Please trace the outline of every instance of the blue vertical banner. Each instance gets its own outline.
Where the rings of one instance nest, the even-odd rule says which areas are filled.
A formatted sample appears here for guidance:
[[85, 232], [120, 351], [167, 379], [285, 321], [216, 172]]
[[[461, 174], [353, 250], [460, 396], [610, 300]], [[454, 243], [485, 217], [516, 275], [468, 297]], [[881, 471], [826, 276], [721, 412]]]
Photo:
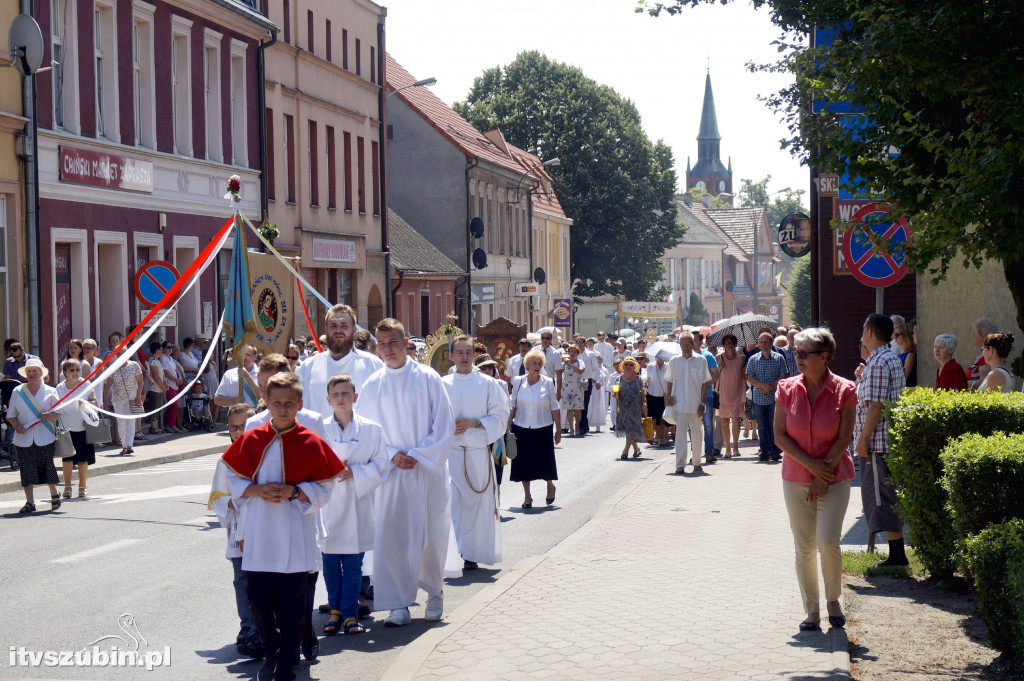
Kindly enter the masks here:
[[250, 283], [248, 271], [248, 263], [245, 233], [240, 224], [236, 213], [235, 224], [235, 233], [225, 301], [224, 327], [231, 343], [232, 354], [238, 367], [243, 365], [244, 346], [256, 335], [257, 328], [250, 293]]

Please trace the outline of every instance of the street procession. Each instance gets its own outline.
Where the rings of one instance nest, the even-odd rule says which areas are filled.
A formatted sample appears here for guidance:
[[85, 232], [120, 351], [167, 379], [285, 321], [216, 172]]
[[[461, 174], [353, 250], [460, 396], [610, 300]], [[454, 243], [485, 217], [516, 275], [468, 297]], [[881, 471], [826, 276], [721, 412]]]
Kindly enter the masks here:
[[[0, 10], [10, 57], [0, 75], [0, 323], [5, 340], [0, 393], [0, 573], [5, 603], [0, 678], [41, 680], [550, 679], [1024, 679], [1024, 240], [1019, 229], [1024, 166], [1012, 142], [1024, 129], [1005, 104], [1019, 81], [1019, 64], [996, 48], [1024, 39], [1006, 0], [975, 7], [861, 3], [601, 0], [591, 3], [376, 0], [19, 0]], [[1000, 25], [999, 40], [969, 39]]]

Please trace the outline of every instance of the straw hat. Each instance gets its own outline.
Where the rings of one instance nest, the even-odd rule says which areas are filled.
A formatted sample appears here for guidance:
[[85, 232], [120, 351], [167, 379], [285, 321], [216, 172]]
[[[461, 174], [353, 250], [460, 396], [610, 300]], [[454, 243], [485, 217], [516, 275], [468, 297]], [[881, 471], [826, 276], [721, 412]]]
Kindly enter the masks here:
[[25, 365], [19, 368], [18, 371], [19, 375], [27, 380], [26, 369], [31, 368], [37, 368], [42, 370], [42, 380], [45, 381], [49, 376], [48, 370], [40, 358], [32, 357], [26, 361]]
[[498, 366], [498, 362], [493, 359], [489, 354], [482, 354], [477, 356], [473, 361], [474, 366], [478, 367], [489, 366]]

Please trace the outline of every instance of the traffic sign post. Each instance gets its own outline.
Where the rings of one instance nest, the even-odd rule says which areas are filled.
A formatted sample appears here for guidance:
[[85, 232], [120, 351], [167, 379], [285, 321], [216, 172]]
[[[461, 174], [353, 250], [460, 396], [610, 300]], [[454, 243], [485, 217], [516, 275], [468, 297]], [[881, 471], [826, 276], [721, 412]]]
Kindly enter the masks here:
[[[882, 288], [895, 284], [906, 275], [908, 269], [906, 253], [898, 246], [907, 244], [912, 238], [911, 224], [903, 216], [895, 221], [888, 219], [892, 206], [874, 201], [864, 206], [854, 213], [850, 221], [853, 226], [845, 232], [843, 239], [843, 253], [850, 271], [858, 281], [869, 287]], [[875, 240], [881, 240], [892, 246], [896, 246], [896, 253], [892, 253]], [[870, 230], [873, 237], [866, 235], [865, 230]]]
[[144, 305], [151, 308], [157, 306], [164, 296], [175, 284], [180, 277], [179, 273], [173, 265], [164, 261], [152, 261], [139, 269], [134, 280], [134, 290], [140, 302]]

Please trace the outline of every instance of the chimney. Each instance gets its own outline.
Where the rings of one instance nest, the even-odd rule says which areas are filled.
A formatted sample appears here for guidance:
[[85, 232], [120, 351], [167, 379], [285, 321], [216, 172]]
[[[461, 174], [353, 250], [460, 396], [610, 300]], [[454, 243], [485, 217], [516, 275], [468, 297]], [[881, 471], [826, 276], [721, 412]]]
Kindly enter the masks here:
[[702, 202], [706, 209], [711, 209], [711, 194], [707, 194], [703, 197]]

